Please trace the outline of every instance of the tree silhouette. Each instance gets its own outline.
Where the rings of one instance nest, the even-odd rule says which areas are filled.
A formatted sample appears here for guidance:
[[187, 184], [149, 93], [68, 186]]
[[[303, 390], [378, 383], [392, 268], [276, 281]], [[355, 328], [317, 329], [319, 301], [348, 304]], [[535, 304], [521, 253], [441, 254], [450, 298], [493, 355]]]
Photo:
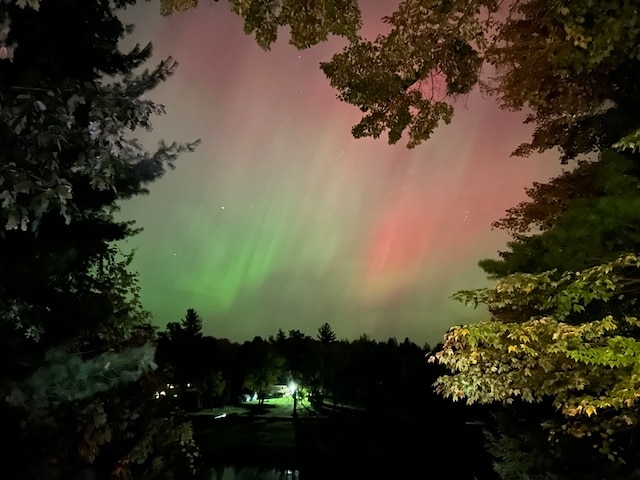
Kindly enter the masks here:
[[[148, 184], [163, 175], [180, 154], [194, 146], [160, 143], [155, 151], [147, 151], [132, 133], [151, 128], [151, 118], [164, 110], [144, 96], [171, 75], [176, 65], [170, 58], [149, 69], [141, 69], [151, 57], [151, 45], [121, 51], [122, 40], [131, 29], [121, 23], [118, 10], [136, 3], [131, 0], [44, 0], [23, 2], [3, 2], [0, 6], [0, 44], [5, 54], [0, 55], [0, 290], [0, 419], [11, 444], [5, 452], [3, 474], [13, 478], [74, 478], [77, 471], [89, 464], [103, 476], [117, 470], [122, 477], [153, 474], [154, 459], [162, 457], [174, 466], [193, 452], [188, 425], [169, 413], [152, 397], [160, 378], [154, 371], [155, 334], [148, 313], [141, 306], [136, 274], [129, 269], [132, 255], [120, 253], [116, 243], [136, 233], [133, 223], [116, 219], [121, 201], [146, 193]], [[179, 434], [187, 446], [185, 450], [172, 447]]]
[[256, 337], [250, 342], [245, 342], [242, 347], [246, 371], [244, 382], [244, 387], [257, 393], [260, 404], [263, 404], [265, 399], [271, 388], [280, 377], [284, 364], [284, 359], [273, 349], [272, 345], [264, 340], [260, 337]]
[[326, 322], [318, 329], [318, 333], [317, 337], [320, 342], [324, 344], [330, 344], [336, 340], [336, 336], [332, 329], [332, 327]]
[[214, 365], [209, 361], [209, 356], [214, 352], [208, 352], [211, 346], [209, 343], [210, 337], [204, 337], [202, 331], [202, 319], [194, 309], [189, 308], [184, 318], [177, 322], [169, 322], [165, 332], [161, 332], [158, 357], [165, 364], [170, 366], [173, 372], [172, 377], [172, 382], [180, 386], [182, 392], [195, 390], [197, 396], [195, 408], [201, 409], [203, 405], [203, 396], [215, 391], [209, 388], [210, 383], [207, 378], [216, 373]]
[[[346, 37], [344, 49], [329, 61], [321, 63], [321, 68], [338, 94], [338, 99], [358, 107], [364, 116], [352, 129], [353, 136], [378, 138], [385, 132], [391, 145], [407, 135], [409, 149], [429, 139], [437, 126], [451, 122], [456, 99], [479, 85], [487, 93], [494, 96], [503, 109], [529, 112], [526, 122], [536, 125], [532, 141], [519, 147], [514, 154], [524, 155], [559, 147], [563, 163], [582, 154], [599, 151], [619, 141], [637, 150], [640, 143], [640, 122], [636, 113], [640, 104], [640, 91], [637, 80], [639, 59], [636, 4], [623, 0], [557, 2], [548, 0], [510, 1], [482, 0], [438, 0], [426, 3], [421, 0], [401, 0], [391, 15], [384, 17], [385, 31], [378, 35], [361, 35], [360, 2], [356, 0], [328, 0], [320, 2], [299, 2], [292, 0], [253, 2], [231, 0], [233, 11], [243, 18], [246, 33], [254, 33], [258, 44], [267, 50], [276, 41], [280, 27], [290, 26], [290, 43], [301, 49], [326, 40], [329, 33]], [[166, 15], [176, 11], [195, 7], [199, 0], [162, 0], [161, 12]], [[482, 78], [482, 68], [490, 65], [492, 78]]]
[[193, 309], [189, 308], [185, 316], [181, 321], [181, 326], [184, 333], [188, 338], [202, 338], [202, 320], [198, 313]]

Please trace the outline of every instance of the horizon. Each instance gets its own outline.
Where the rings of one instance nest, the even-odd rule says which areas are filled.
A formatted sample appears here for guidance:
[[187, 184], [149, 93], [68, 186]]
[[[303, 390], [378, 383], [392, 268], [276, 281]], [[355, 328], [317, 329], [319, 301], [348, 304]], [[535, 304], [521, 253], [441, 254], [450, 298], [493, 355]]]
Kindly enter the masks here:
[[[510, 152], [530, 137], [531, 127], [522, 124], [525, 115], [501, 111], [493, 99], [484, 99], [477, 90], [459, 101], [452, 124], [440, 126], [430, 140], [410, 151], [405, 140], [390, 147], [385, 138], [353, 140], [350, 130], [360, 117], [357, 109], [339, 102], [317, 64], [338, 51], [344, 42], [337, 38], [303, 52], [288, 45], [284, 31], [270, 52], [264, 52], [242, 30], [241, 20], [222, 5], [206, 6], [165, 19], [158, 15], [155, 4], [143, 3], [124, 14], [137, 27], [125, 44], [154, 42], [153, 64], [171, 54], [180, 64], [175, 75], [156, 89], [150, 97], [166, 106], [167, 114], [154, 120], [154, 134], [141, 137], [150, 144], [160, 139], [184, 141], [203, 139], [196, 152], [180, 159], [175, 168], [149, 187], [150, 195], [124, 202], [121, 217], [134, 220], [144, 231], [126, 242], [125, 248], [138, 248], [132, 266], [140, 274], [143, 306], [151, 312], [158, 327], [180, 319], [189, 307], [197, 310], [203, 319], [203, 331], [216, 337], [243, 338], [264, 337], [275, 328], [311, 330], [328, 321], [340, 338], [354, 338], [364, 332], [376, 338], [413, 338], [419, 343], [437, 344], [449, 327], [488, 318], [486, 312], [461, 306], [449, 298], [455, 291], [490, 285], [477, 263], [481, 258], [495, 257], [508, 240], [504, 233], [491, 230], [491, 222], [525, 198], [524, 188], [534, 181], [545, 181], [562, 171], [556, 153], [511, 159]], [[379, 18], [393, 10], [393, 4], [377, 0], [363, 7], [364, 34], [372, 34], [380, 28]]]

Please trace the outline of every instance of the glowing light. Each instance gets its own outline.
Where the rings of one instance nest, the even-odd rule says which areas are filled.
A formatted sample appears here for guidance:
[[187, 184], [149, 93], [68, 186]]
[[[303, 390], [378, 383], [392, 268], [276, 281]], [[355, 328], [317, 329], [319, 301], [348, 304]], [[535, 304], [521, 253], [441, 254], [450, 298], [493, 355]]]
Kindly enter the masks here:
[[294, 395], [298, 388], [298, 385], [294, 382], [293, 381], [289, 383], [288, 387], [291, 395]]

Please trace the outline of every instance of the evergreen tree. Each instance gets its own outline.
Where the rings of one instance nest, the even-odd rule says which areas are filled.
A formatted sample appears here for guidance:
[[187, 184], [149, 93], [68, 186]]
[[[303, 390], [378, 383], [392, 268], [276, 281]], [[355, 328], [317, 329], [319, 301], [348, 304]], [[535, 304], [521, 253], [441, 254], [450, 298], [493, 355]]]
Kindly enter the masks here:
[[0, 6], [0, 266], [0, 383], [1, 413], [7, 436], [13, 439], [3, 468], [16, 478], [67, 478], [83, 465], [124, 478], [134, 474], [143, 476], [164, 470], [162, 457], [178, 466], [177, 453], [189, 464], [176, 442], [184, 441], [184, 453], [192, 455], [191, 427], [169, 412], [157, 413], [159, 403], [149, 404], [161, 378], [153, 373], [155, 332], [149, 323], [150, 315], [140, 306], [137, 275], [128, 270], [132, 255], [120, 253], [114, 243], [136, 232], [132, 222], [115, 221], [119, 201], [147, 192], [145, 185], [163, 175], [180, 153], [192, 150], [195, 144], [160, 143], [156, 151], [148, 153], [132, 135], [139, 129], [151, 129], [151, 116], [163, 113], [163, 108], [142, 96], [172, 74], [176, 64], [169, 58], [151, 70], [137, 71], [151, 55], [151, 45], [121, 52], [118, 43], [131, 28], [122, 24], [116, 11], [133, 4], [133, 0], [3, 1]]
[[[458, 292], [454, 297], [472, 306], [487, 305], [491, 320], [451, 329], [435, 358], [452, 371], [438, 380], [437, 390], [447, 396], [473, 403], [503, 402], [511, 407], [503, 409], [489, 443], [501, 478], [546, 478], [552, 472], [558, 479], [640, 478], [639, 459], [633, 446], [633, 436], [638, 434], [640, 412], [636, 399], [640, 398], [639, 370], [640, 334], [637, 311], [640, 264], [637, 255], [639, 244], [640, 173], [637, 154], [605, 150], [597, 162], [585, 162], [544, 184], [536, 184], [527, 191], [531, 199], [514, 207], [493, 226], [506, 230], [513, 238], [499, 260], [482, 260], [481, 265], [498, 283], [492, 288]], [[600, 454], [584, 459], [584, 451], [595, 446]], [[530, 456], [531, 449], [548, 454]]]
[[508, 250], [500, 252], [500, 259], [487, 259], [480, 262], [480, 266], [494, 279], [518, 272], [536, 273], [551, 269], [566, 270], [578, 270], [613, 260], [623, 253], [640, 251], [640, 170], [634, 157], [607, 149], [598, 161], [580, 162], [576, 167], [543, 184], [537, 183], [527, 190], [530, 199], [508, 210], [506, 216], [492, 225], [506, 231], [512, 238]]
[[171, 372], [170, 376], [171, 382], [179, 386], [183, 392], [190, 384], [192, 388], [196, 388], [198, 395], [198, 408], [202, 408], [202, 396], [208, 388], [204, 388], [210, 383], [209, 378], [213, 373], [214, 366], [210, 364], [209, 359], [211, 345], [209, 341], [212, 337], [203, 337], [202, 330], [202, 319], [196, 311], [190, 308], [183, 319], [178, 322], [168, 322], [166, 331], [160, 333], [160, 339], [158, 347], [158, 359], [165, 366], [169, 367]]
[[332, 328], [329, 324], [325, 322], [318, 330], [318, 339], [321, 343], [325, 344], [329, 344], [335, 342], [336, 336]]
[[202, 320], [198, 313], [194, 309], [190, 308], [187, 312], [185, 316], [181, 321], [181, 326], [184, 333], [187, 337], [192, 338], [202, 338]]

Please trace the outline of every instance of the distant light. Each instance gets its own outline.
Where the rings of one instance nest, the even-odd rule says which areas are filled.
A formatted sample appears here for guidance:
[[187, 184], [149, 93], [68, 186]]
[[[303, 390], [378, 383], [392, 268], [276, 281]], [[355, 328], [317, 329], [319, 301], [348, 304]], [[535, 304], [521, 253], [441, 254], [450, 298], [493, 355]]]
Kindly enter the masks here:
[[168, 388], [170, 389], [174, 389], [175, 388], [174, 385], [170, 384], [168, 384]]
[[218, 419], [225, 418], [227, 414], [225, 413], [221, 413], [223, 414], [216, 415], [214, 418], [214, 419]]
[[291, 395], [293, 395], [296, 391], [298, 387], [298, 385], [294, 382], [293, 381], [289, 383], [288, 387], [290, 391]]
[[179, 396], [176, 394], [174, 394], [173, 397], [176, 398]]
[[191, 384], [189, 383], [187, 383], [187, 387], [190, 388], [191, 386]]
[[163, 390], [164, 391], [160, 391], [159, 395], [162, 396], [166, 396], [166, 392]]

